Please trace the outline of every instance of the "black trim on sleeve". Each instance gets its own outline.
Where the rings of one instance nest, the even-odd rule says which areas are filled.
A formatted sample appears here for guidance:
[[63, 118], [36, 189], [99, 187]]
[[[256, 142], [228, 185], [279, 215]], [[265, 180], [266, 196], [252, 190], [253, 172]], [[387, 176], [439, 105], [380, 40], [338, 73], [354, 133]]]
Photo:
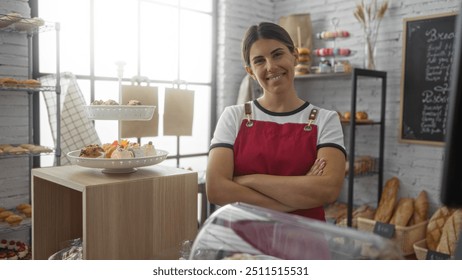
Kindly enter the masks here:
[[347, 154], [345, 149], [341, 146], [337, 144], [333, 143], [324, 143], [326, 144], [321, 144], [317, 146], [318, 151], [321, 148], [327, 147], [331, 147], [339, 149], [345, 156], [345, 158], [347, 158]]
[[209, 148], [209, 152], [214, 148], [221, 147], [233, 149], [233, 145], [232, 144], [222, 143], [218, 143], [211, 145]]

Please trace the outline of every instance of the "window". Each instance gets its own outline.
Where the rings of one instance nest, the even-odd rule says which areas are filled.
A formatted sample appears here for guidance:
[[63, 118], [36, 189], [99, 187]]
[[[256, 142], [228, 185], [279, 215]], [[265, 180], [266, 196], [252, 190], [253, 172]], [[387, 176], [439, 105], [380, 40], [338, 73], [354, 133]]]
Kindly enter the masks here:
[[[117, 69], [116, 62], [121, 61], [125, 62], [123, 83], [127, 84], [134, 75], [149, 77], [151, 86], [157, 86], [159, 91], [160, 136], [152, 138], [141, 138], [141, 145], [151, 140], [159, 148], [169, 151], [169, 159], [163, 163], [176, 167], [178, 159], [179, 166], [200, 171], [205, 169], [211, 130], [211, 114], [212, 95], [213, 35], [213, 0], [77, 0], [37, 0], [38, 16], [47, 20], [60, 23], [60, 62], [61, 72], [72, 72], [76, 77], [87, 104], [96, 99], [119, 99]], [[177, 81], [186, 81], [187, 89], [195, 91], [194, 106], [193, 135], [179, 137], [179, 153], [177, 153], [177, 136], [163, 136], [162, 132], [163, 94], [165, 89], [173, 86]], [[39, 74], [43, 75], [55, 72], [56, 59], [54, 34], [41, 33], [39, 45]], [[118, 138], [118, 121], [96, 121], [95, 126], [102, 143], [109, 143]], [[47, 134], [41, 131], [43, 140]], [[44, 116], [42, 108], [41, 119]]]

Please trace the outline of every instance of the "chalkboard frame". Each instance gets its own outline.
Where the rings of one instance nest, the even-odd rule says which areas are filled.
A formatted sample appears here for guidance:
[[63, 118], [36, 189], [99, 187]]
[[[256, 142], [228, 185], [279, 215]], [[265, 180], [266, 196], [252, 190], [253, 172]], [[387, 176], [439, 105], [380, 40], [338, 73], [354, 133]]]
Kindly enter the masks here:
[[[430, 145], [440, 146], [444, 146], [444, 136], [441, 141], [437, 140], [430, 140], [426, 138], [409, 138], [403, 134], [404, 118], [404, 113], [407, 108], [405, 108], [404, 100], [405, 95], [410, 93], [405, 91], [406, 74], [408, 69], [406, 63], [407, 44], [408, 44], [407, 40], [408, 38], [407, 34], [409, 31], [408, 29], [409, 23], [418, 22], [416, 21], [440, 20], [451, 17], [456, 17], [458, 14], [455, 12], [449, 12], [445, 13], [430, 15], [407, 18], [403, 19], [403, 34], [402, 39], [403, 43], [402, 56], [402, 69], [401, 82], [400, 115], [399, 141], [403, 143], [421, 144]], [[454, 33], [455, 31], [455, 25], [454, 27]]]

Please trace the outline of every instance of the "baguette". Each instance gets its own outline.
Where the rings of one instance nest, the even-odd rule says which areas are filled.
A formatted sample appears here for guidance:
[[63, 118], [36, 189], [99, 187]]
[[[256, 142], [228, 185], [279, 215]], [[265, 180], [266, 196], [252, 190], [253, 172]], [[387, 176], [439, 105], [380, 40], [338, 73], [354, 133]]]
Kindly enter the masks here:
[[393, 212], [397, 199], [398, 192], [399, 186], [399, 180], [397, 177], [393, 177], [387, 181], [384, 188], [380, 201], [379, 200], [379, 205], [374, 216], [374, 220], [384, 223], [388, 223], [392, 216]]
[[428, 212], [429, 204], [427, 192], [423, 189], [419, 194], [415, 200], [414, 207], [414, 211], [410, 224], [412, 225], [420, 223], [426, 221], [428, 218]]
[[458, 209], [448, 218], [442, 230], [442, 234], [440, 240], [436, 249], [436, 251], [447, 254], [453, 256], [455, 253], [457, 241], [459, 236], [461, 232], [462, 222], [462, 209]]
[[414, 199], [412, 198], [401, 198], [398, 202], [396, 209], [389, 223], [392, 224], [399, 226], [406, 226], [409, 222], [411, 218], [414, 213]]
[[446, 222], [451, 215], [454, 211], [454, 209], [450, 209], [444, 206], [436, 210], [436, 211], [432, 216], [427, 226], [426, 233], [426, 238], [427, 248], [434, 251], [437, 250], [441, 237], [443, 228]]

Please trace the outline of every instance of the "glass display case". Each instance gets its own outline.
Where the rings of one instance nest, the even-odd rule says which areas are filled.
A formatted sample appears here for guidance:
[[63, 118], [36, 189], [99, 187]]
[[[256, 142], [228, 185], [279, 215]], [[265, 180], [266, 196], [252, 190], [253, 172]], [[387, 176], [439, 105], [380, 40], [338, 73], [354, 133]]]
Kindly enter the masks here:
[[398, 247], [391, 241], [373, 233], [361, 232], [351, 228], [338, 227], [332, 224], [310, 219], [296, 215], [283, 213], [243, 203], [236, 203], [219, 208], [205, 222], [193, 243], [189, 258], [195, 260], [242, 259], [289, 259], [306, 260], [379, 259], [402, 259], [402, 255]]

